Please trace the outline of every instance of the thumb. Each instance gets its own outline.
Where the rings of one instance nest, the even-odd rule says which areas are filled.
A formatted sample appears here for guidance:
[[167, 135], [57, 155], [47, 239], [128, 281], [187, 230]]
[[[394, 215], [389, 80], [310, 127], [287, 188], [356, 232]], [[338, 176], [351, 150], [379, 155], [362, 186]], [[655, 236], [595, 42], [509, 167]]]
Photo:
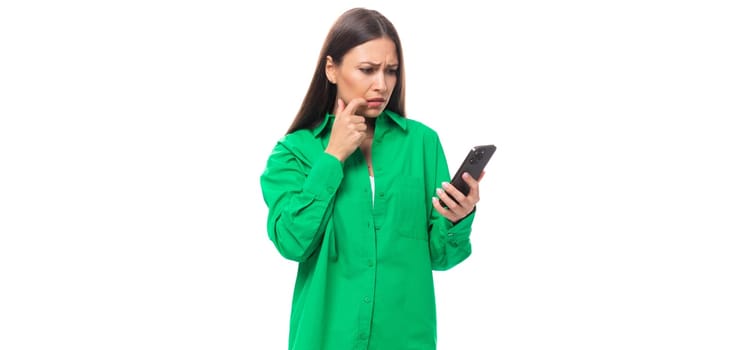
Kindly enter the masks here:
[[339, 116], [340, 114], [343, 110], [345, 106], [343, 100], [340, 98], [338, 98], [336, 102], [335, 115], [335, 116]]

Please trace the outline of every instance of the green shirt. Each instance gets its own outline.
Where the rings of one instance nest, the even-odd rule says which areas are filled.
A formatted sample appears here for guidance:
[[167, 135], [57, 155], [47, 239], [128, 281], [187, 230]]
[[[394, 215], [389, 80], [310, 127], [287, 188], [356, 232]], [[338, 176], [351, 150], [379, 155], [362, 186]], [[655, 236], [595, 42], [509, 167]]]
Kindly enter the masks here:
[[282, 256], [299, 263], [292, 304], [288, 349], [303, 350], [375, 349], [379, 350], [436, 349], [436, 310], [432, 270], [449, 270], [471, 254], [470, 235], [474, 212], [455, 225], [434, 210], [431, 200], [442, 181], [450, 180], [445, 155], [437, 133], [419, 122], [386, 111], [377, 118], [372, 148], [372, 160], [375, 186], [372, 192], [367, 165], [359, 148], [344, 162], [325, 152], [334, 116], [330, 115], [314, 130], [303, 129], [285, 136], [274, 147], [260, 180], [264, 199], [269, 209], [267, 227], [269, 237]]

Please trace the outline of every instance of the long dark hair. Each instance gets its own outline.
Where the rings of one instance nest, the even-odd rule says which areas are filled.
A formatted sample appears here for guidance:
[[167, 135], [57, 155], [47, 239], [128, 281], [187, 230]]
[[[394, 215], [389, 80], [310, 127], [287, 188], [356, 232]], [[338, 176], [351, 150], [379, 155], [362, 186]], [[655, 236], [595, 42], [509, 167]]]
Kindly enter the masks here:
[[344, 55], [352, 48], [371, 40], [385, 37], [391, 39], [395, 43], [398, 63], [397, 81], [388, 104], [386, 108], [405, 117], [404, 64], [401, 43], [395, 27], [387, 18], [377, 11], [361, 8], [354, 8], [345, 12], [338, 18], [329, 31], [321, 50], [316, 68], [308, 90], [297, 114], [287, 132], [291, 133], [298, 130], [312, 128], [319, 124], [334, 105], [336, 94], [336, 85], [329, 82], [325, 73], [326, 59], [330, 55], [335, 64], [340, 64]]

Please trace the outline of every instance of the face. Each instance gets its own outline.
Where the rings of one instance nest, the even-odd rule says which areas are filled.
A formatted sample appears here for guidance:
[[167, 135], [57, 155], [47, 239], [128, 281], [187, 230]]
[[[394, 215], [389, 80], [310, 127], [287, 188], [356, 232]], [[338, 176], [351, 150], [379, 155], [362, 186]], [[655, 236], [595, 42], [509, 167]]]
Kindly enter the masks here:
[[326, 72], [328, 80], [337, 85], [337, 98], [341, 98], [347, 105], [353, 99], [359, 97], [368, 101], [367, 106], [358, 109], [357, 114], [367, 117], [374, 118], [381, 114], [387, 105], [397, 81], [398, 61], [396, 47], [393, 41], [387, 38], [379, 38], [364, 43], [351, 49], [344, 55], [340, 64], [335, 64], [329, 56], [327, 59]]

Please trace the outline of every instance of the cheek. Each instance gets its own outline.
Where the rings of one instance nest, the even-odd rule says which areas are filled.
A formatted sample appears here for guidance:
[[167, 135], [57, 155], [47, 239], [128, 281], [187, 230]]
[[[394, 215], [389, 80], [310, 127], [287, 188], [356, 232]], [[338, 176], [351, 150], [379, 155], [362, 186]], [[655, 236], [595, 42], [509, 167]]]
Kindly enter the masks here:
[[350, 97], [356, 97], [363, 94], [367, 89], [369, 85], [368, 84], [367, 79], [360, 78], [352, 76], [348, 76], [343, 79], [341, 84], [339, 84], [340, 94]]
[[397, 82], [397, 77], [395, 76], [391, 76], [387, 78], [387, 85], [389, 86], [389, 90], [393, 90]]

